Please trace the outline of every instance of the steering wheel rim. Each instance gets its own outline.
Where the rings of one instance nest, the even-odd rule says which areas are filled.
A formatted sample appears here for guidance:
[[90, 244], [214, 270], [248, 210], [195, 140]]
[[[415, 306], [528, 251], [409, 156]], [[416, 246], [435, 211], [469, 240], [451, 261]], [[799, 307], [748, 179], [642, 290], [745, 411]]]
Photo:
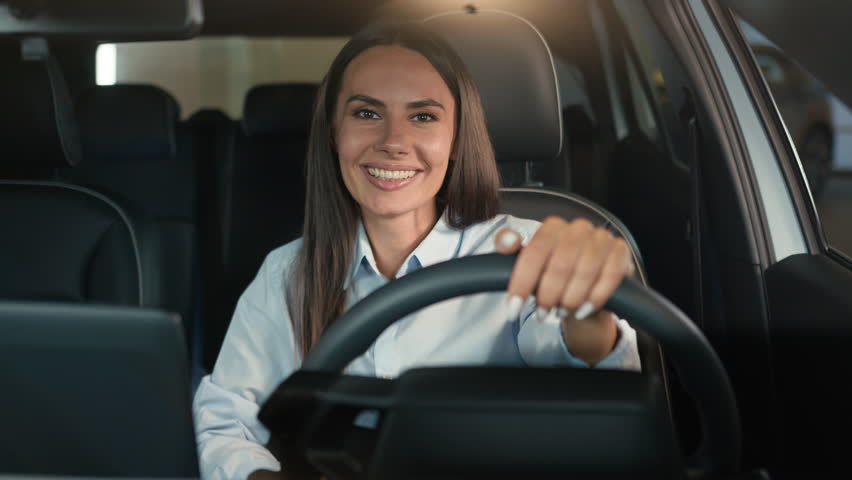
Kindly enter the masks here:
[[[680, 374], [682, 384], [693, 399], [698, 409], [702, 435], [701, 443], [694, 458], [696, 466], [710, 472], [735, 472], [739, 465], [741, 434], [738, 409], [730, 381], [722, 363], [700, 330], [675, 306], [659, 294], [630, 278], [626, 278], [604, 307], [614, 312], [657, 340]], [[353, 360], [365, 352], [385, 329], [408, 314], [440, 301], [465, 295], [506, 289], [517, 255], [487, 254], [460, 258], [421, 269], [387, 284], [356, 304], [329, 327], [304, 360], [301, 370], [332, 373], [340, 372]]]

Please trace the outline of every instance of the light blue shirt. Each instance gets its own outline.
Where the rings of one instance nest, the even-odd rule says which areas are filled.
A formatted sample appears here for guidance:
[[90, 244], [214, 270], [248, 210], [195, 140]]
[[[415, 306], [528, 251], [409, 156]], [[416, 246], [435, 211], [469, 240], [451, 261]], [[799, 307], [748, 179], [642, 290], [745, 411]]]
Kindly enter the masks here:
[[[271, 433], [256, 419], [259, 408], [279, 384], [300, 367], [301, 360], [284, 296], [286, 273], [294, 261], [301, 244], [300, 239], [272, 251], [264, 261], [258, 274], [240, 298], [213, 372], [202, 379], [193, 403], [202, 477], [212, 479], [243, 479], [257, 469], [281, 470], [280, 463], [262, 446], [268, 442]], [[440, 302], [401, 319], [382, 333], [367, 352], [351, 362], [345, 371], [350, 374], [392, 378], [413, 367], [457, 365], [564, 366], [589, 366], [569, 353], [564, 341], [559, 321], [534, 315], [535, 303], [531, 298], [517, 318], [508, 318], [503, 293], [483, 293]], [[442, 217], [427, 236], [405, 261], [396, 276], [401, 277], [420, 268], [458, 257], [496, 252], [495, 237], [500, 228], [509, 227], [521, 234], [525, 244], [540, 226], [540, 222], [499, 215], [492, 219], [461, 230], [450, 227]], [[347, 308], [388, 282], [378, 269], [364, 227], [359, 225], [354, 259], [344, 288], [350, 288]], [[638, 370], [640, 365], [635, 332], [625, 321], [618, 319], [619, 338], [612, 352], [594, 367]]]

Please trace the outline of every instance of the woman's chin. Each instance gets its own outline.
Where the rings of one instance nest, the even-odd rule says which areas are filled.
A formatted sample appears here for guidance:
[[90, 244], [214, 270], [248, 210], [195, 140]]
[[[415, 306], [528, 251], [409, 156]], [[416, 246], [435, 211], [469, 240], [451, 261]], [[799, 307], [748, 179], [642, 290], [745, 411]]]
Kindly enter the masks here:
[[378, 204], [364, 205], [361, 206], [362, 215], [375, 218], [392, 219], [403, 217], [409, 215], [415, 215], [419, 212], [426, 213], [434, 212], [434, 209], [428, 207], [423, 205], [402, 205], [398, 202], [383, 202]]
[[384, 218], [391, 219], [406, 215], [408, 213], [413, 211], [413, 209], [398, 208], [400, 206], [388, 206], [386, 207], [378, 207], [362, 208], [362, 214], [376, 218]]

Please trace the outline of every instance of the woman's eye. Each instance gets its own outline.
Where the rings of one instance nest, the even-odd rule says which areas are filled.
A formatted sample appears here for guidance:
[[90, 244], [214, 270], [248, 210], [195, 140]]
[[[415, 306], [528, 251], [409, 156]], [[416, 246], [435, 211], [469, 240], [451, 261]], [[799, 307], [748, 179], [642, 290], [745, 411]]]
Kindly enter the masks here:
[[371, 110], [367, 109], [358, 109], [353, 114], [356, 118], [363, 119], [375, 119], [380, 118], [377, 113]]
[[413, 120], [414, 119], [420, 122], [425, 122], [437, 120], [437, 119], [438, 118], [431, 114], [427, 113], [418, 113], [413, 116]]

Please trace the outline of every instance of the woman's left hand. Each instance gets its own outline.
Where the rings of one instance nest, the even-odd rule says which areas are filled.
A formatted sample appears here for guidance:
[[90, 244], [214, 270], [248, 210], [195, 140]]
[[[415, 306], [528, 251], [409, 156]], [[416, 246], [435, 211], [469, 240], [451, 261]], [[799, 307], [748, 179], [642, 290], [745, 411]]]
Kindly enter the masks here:
[[509, 229], [500, 230], [496, 238], [498, 252], [508, 254], [520, 251], [508, 286], [507, 305], [513, 317], [517, 315], [528, 297], [534, 294], [538, 309], [535, 315], [553, 315], [562, 320], [562, 331], [568, 348], [574, 356], [593, 366], [608, 355], [616, 342], [617, 330], [613, 315], [601, 308], [626, 276], [632, 275], [635, 270], [629, 246], [623, 239], [614, 237], [607, 229], [594, 227], [590, 221], [580, 218], [569, 222], [557, 217], [548, 217], [526, 246], [522, 247], [520, 234]]

